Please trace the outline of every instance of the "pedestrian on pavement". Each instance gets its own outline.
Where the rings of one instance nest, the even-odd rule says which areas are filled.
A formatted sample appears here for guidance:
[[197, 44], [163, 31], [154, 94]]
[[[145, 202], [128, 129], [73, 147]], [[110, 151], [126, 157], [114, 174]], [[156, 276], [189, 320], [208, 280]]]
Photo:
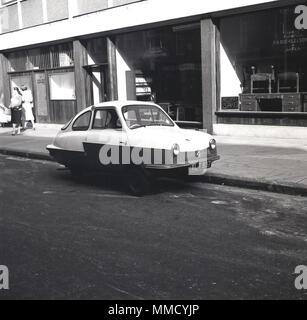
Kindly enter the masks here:
[[22, 124], [22, 95], [18, 87], [14, 87], [10, 105], [11, 113], [11, 121], [13, 126], [13, 130], [12, 135], [20, 134], [20, 132]]
[[33, 98], [32, 91], [25, 86], [23, 86], [21, 87], [22, 93], [22, 99], [23, 119], [23, 128], [25, 131], [28, 122], [31, 122], [33, 130], [35, 130], [34, 116], [33, 113]]

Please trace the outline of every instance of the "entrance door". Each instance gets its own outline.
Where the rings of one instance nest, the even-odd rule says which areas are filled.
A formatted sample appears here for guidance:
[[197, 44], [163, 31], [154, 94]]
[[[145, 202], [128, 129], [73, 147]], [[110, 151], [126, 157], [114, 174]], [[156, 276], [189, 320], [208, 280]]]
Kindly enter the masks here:
[[35, 73], [34, 77], [35, 93], [35, 101], [36, 107], [37, 121], [45, 123], [49, 122], [48, 108], [47, 95], [47, 89], [46, 76], [45, 72], [37, 72], [39, 73]]
[[[10, 76], [11, 94], [12, 96], [13, 88], [16, 87], [21, 88], [22, 86], [26, 86], [32, 93], [33, 95], [33, 91], [32, 74], [30, 73], [21, 73], [19, 74], [15, 74]], [[36, 112], [36, 102], [34, 99], [33, 104], [33, 113], [35, 116]]]
[[11, 93], [13, 92], [13, 88], [15, 87], [19, 87], [20, 88], [23, 86], [25, 86], [33, 92], [32, 79], [32, 78], [31, 74], [27, 73], [22, 73], [24, 74], [19, 74], [11, 75], [10, 79], [11, 87]]

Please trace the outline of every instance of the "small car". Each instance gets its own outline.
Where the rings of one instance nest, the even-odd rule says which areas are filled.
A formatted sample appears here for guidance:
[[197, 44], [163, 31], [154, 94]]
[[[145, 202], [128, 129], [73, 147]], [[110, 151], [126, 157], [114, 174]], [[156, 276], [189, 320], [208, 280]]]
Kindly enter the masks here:
[[49, 153], [58, 162], [66, 166], [74, 174], [97, 172], [124, 176], [132, 194], [139, 195], [147, 193], [151, 188], [152, 182], [159, 177], [174, 177], [179, 178], [191, 175], [204, 175], [213, 162], [219, 159], [216, 143], [212, 136], [202, 131], [181, 129], [159, 105], [151, 102], [129, 101], [108, 101], [86, 108], [78, 114], [62, 128], [55, 138], [52, 145], [46, 146]]
[[11, 113], [10, 109], [6, 107], [2, 104], [0, 102], [0, 127], [4, 124], [10, 123], [11, 121]]

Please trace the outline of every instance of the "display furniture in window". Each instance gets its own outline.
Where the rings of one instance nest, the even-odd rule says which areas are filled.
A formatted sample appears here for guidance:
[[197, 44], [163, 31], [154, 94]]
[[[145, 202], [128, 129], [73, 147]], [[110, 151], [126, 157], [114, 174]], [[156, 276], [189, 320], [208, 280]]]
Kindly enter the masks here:
[[[252, 69], [251, 80], [251, 93], [253, 94], [255, 91], [256, 90], [259, 92], [267, 92], [272, 93], [272, 81], [276, 81], [275, 80], [274, 66], [271, 66], [272, 72], [270, 73], [256, 73], [256, 69], [253, 65], [251, 68]], [[260, 87], [255, 87], [255, 82], [262, 83], [263, 86], [259, 88]]]
[[300, 91], [300, 78], [299, 73], [293, 72], [283, 72], [285, 73], [280, 73], [278, 74], [277, 85], [277, 92], [295, 92], [299, 93]]

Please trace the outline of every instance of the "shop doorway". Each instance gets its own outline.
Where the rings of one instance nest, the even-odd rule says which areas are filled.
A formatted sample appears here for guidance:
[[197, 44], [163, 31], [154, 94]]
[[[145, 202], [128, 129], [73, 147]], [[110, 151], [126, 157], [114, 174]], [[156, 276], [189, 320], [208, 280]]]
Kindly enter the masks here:
[[115, 41], [117, 53], [116, 62], [122, 61], [122, 68], [117, 69], [117, 78], [127, 80], [119, 82], [119, 86], [125, 87], [127, 93], [127, 97], [130, 98], [130, 92], [134, 91], [134, 95], [137, 100], [142, 101], [153, 101], [162, 106], [169, 115], [181, 125], [191, 124], [202, 127], [203, 116], [202, 101], [201, 45], [200, 26], [199, 22], [181, 25], [164, 27], [148, 30], [128, 33], [116, 36]]
[[27, 86], [32, 91], [33, 99], [33, 111], [36, 122], [45, 123], [56, 123], [63, 124], [70, 120], [77, 113], [75, 93], [74, 72], [65, 70], [66, 71], [36, 71], [13, 74], [10, 75], [10, 79], [11, 95], [14, 87], [18, 87]]
[[[32, 74], [30, 73], [18, 73], [20, 74], [15, 74], [10, 76], [10, 87], [11, 97], [13, 93], [13, 88], [16, 87], [21, 88], [22, 86], [26, 86], [32, 93], [33, 95], [33, 87]], [[33, 104], [33, 111], [34, 117], [36, 114], [36, 102], [34, 99]]]
[[47, 83], [46, 76], [45, 72], [34, 72], [36, 73], [30, 72], [32, 73], [21, 73], [10, 76], [11, 95], [12, 95], [14, 87], [19, 87], [26, 86], [32, 92], [33, 98], [33, 113], [35, 117], [36, 122], [40, 122], [45, 123], [50, 121], [48, 106], [47, 91]]
[[107, 100], [106, 88], [105, 73], [106, 75], [105, 68], [102, 66], [94, 66], [96, 67], [91, 67], [88, 71], [90, 75], [91, 83], [90, 87], [91, 93], [91, 104], [95, 105], [99, 103], [103, 102]]
[[35, 92], [34, 100], [37, 107], [36, 109], [37, 119], [38, 122], [42, 122], [44, 123], [49, 122], [48, 102], [47, 101], [47, 85], [46, 81], [47, 81], [46, 73], [44, 72], [39, 72], [34, 74], [34, 78]]

